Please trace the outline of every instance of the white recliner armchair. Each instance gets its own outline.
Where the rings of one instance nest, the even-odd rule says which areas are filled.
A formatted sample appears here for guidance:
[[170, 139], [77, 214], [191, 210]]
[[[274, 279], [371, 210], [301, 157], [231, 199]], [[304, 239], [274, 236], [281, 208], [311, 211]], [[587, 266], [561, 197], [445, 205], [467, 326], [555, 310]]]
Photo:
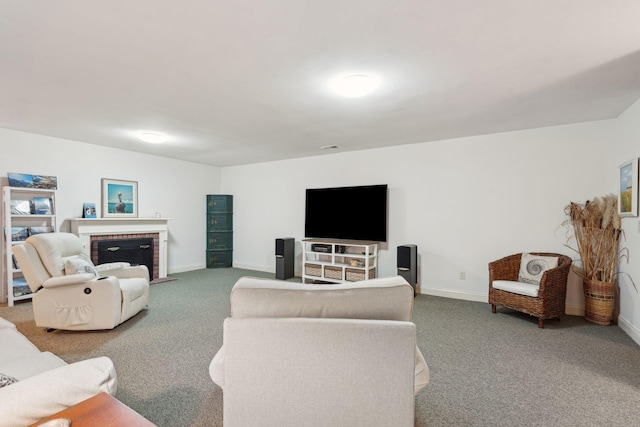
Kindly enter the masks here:
[[88, 256], [84, 253], [80, 239], [74, 234], [61, 232], [40, 234], [29, 237], [23, 244], [13, 246], [12, 249], [29, 287], [34, 294], [32, 299], [35, 324], [40, 327], [68, 330], [88, 330], [111, 329], [135, 315], [147, 306], [149, 297], [149, 272], [145, 265], [132, 266], [128, 263], [111, 263], [94, 266]]
[[429, 382], [429, 369], [416, 343], [416, 326], [411, 320], [414, 296], [413, 289], [401, 276], [337, 285], [314, 285], [245, 277], [238, 280], [231, 292], [231, 316], [224, 321], [223, 344], [211, 363], [209, 372], [214, 382], [223, 389], [223, 415], [225, 427], [263, 426], [284, 427], [302, 426], [397, 427], [414, 425], [415, 395]]

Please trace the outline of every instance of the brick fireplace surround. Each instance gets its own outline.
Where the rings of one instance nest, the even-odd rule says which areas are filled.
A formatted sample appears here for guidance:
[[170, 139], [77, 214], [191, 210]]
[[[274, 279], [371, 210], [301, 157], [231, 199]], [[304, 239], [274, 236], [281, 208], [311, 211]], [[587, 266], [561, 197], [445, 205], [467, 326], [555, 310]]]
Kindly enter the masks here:
[[143, 238], [148, 237], [154, 239], [154, 275], [153, 279], [162, 279], [167, 278], [167, 259], [168, 219], [164, 218], [102, 218], [88, 219], [76, 218], [71, 220], [71, 231], [79, 236], [85, 252], [95, 263], [97, 255], [92, 253], [92, 241], [97, 240], [124, 239]]
[[102, 240], [122, 240], [146, 238], [153, 238], [153, 267], [154, 265], [153, 276], [149, 279], [158, 279], [159, 277], [159, 233], [143, 233], [137, 234], [118, 234], [96, 235], [90, 236], [90, 258], [94, 264], [98, 264], [98, 245], [93, 243]]

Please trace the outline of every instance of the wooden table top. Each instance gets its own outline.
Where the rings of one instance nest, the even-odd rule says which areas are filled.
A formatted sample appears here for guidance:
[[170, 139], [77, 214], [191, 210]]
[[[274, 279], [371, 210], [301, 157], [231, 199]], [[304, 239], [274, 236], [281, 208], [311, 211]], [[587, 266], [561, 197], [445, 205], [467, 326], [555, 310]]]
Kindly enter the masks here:
[[46, 421], [52, 420], [58, 418], [69, 418], [72, 422], [71, 427], [150, 427], [157, 426], [121, 402], [106, 393], [101, 393], [95, 396], [37, 422], [28, 427], [34, 427], [39, 426]]

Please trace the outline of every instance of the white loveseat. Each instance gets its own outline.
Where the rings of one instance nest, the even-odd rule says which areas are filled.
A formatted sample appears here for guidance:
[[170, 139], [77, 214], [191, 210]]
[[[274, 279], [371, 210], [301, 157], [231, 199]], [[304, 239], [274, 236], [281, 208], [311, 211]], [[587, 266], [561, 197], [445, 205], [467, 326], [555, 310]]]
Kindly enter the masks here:
[[16, 329], [15, 325], [0, 317], [0, 373], [18, 381], [0, 388], [0, 427], [22, 427], [81, 402], [101, 392], [115, 395], [117, 387], [117, 377], [113, 362], [107, 357], [99, 357], [69, 364], [50, 352], [42, 352]]
[[231, 317], [224, 321], [223, 345], [210, 364], [210, 376], [224, 391], [224, 427], [259, 425], [279, 427], [296, 426], [414, 426], [415, 395], [429, 382], [429, 372], [426, 362], [416, 344], [416, 327], [411, 321], [414, 296], [413, 289], [401, 276], [337, 285], [315, 285], [245, 277], [238, 281], [231, 292]]

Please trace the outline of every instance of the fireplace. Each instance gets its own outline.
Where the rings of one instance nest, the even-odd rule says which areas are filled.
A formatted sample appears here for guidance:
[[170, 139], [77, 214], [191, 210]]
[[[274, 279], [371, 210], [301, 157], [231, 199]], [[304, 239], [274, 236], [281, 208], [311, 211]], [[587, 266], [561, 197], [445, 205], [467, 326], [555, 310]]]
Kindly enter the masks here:
[[[132, 263], [132, 265], [141, 264], [147, 265], [149, 270], [149, 276], [151, 280], [158, 278], [159, 244], [159, 237], [158, 233], [137, 233], [135, 234], [114, 234], [94, 235], [90, 236], [90, 256], [93, 263], [97, 265], [107, 262], [115, 262], [119, 261]], [[140, 248], [141, 244], [143, 246], [149, 245], [149, 248]], [[145, 261], [141, 263], [140, 259], [146, 257]], [[101, 246], [104, 250], [100, 251]]]
[[92, 239], [91, 244], [91, 254], [92, 262], [97, 265], [113, 262], [127, 262], [133, 265], [146, 265], [151, 279], [158, 278], [154, 273], [156, 269], [154, 266], [157, 257], [154, 252], [154, 238], [150, 237], [144, 238], [106, 239]]
[[[153, 260], [149, 271], [151, 279], [167, 279], [167, 263], [168, 219], [164, 218], [97, 218], [93, 219], [85, 218], [75, 218], [70, 220], [72, 232], [79, 236], [86, 254], [91, 258], [94, 263], [98, 264], [98, 245], [104, 241], [119, 241], [123, 242], [139, 239], [152, 239]], [[137, 264], [149, 264], [134, 259], [134, 261], [124, 260], [126, 262], [131, 262]], [[147, 248], [144, 253], [151, 253], [151, 248]], [[110, 243], [107, 247], [114, 247]]]

